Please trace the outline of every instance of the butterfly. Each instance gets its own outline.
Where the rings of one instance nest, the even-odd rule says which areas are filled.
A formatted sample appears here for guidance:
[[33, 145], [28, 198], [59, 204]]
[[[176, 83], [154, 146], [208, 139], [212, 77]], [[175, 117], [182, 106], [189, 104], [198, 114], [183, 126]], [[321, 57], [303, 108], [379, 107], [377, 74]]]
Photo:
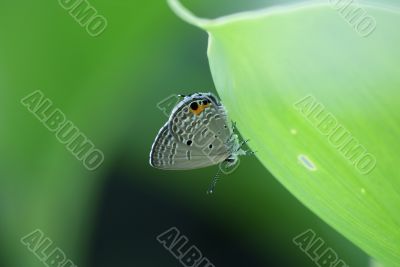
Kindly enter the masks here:
[[219, 164], [220, 168], [214, 177], [210, 186], [207, 192], [212, 194], [220, 174], [238, 164], [239, 156], [248, 154], [249, 153], [241, 148], [248, 140], [240, 142], [237, 134], [235, 134], [235, 124], [228, 120], [227, 111], [220, 101], [212, 93], [195, 93], [187, 96], [180, 96], [183, 98], [173, 109], [168, 120], [158, 133], [151, 148], [150, 157], [150, 165], [156, 168], [166, 170], [186, 170], [202, 168]]

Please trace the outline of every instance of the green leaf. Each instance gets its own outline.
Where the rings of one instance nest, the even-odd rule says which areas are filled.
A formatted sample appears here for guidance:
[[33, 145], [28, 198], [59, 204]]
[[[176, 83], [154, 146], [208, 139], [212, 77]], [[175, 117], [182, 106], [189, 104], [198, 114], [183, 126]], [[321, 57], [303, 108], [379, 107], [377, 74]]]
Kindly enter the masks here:
[[[176, 0], [168, 0], [171, 7], [183, 19], [207, 31], [209, 35], [208, 55], [214, 82], [222, 100], [243, 136], [251, 140], [250, 147], [257, 152], [257, 157], [280, 182], [303, 203], [330, 225], [372, 256], [388, 266], [400, 266], [400, 190], [399, 159], [400, 114], [399, 110], [400, 96], [400, 56], [398, 52], [400, 45], [400, 11], [386, 8], [375, 1], [369, 4], [357, 4], [352, 11], [362, 11], [362, 17], [353, 17], [357, 13], [347, 13], [334, 5], [334, 1], [316, 2], [299, 5], [293, 5], [239, 14], [211, 20], [196, 18]], [[366, 17], [377, 24], [376, 29], [366, 32], [366, 22], [359, 21]], [[346, 131], [345, 139], [333, 140], [340, 135], [340, 130]]]

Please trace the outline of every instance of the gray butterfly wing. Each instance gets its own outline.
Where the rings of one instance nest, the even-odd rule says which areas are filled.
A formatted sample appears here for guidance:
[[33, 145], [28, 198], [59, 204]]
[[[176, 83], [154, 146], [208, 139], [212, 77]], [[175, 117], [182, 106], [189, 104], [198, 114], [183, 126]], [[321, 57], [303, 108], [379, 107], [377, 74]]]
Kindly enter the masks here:
[[[232, 127], [227, 117], [227, 113], [224, 107], [216, 99], [212, 94], [202, 94], [195, 94], [182, 100], [173, 110], [169, 120], [169, 130], [176, 139], [185, 144], [189, 143], [193, 143], [198, 147], [203, 147], [210, 145], [215, 138], [225, 144], [232, 134]], [[191, 106], [194, 102], [200, 111], [197, 115], [192, 109]], [[207, 101], [207, 105], [203, 105], [204, 101]]]
[[170, 170], [183, 170], [196, 169], [211, 166], [223, 161], [230, 155], [225, 154], [226, 148], [220, 148], [217, 152], [209, 155], [207, 150], [201, 150], [200, 148], [181, 143], [175, 139], [168, 129], [168, 123], [161, 128], [152, 147], [150, 155], [150, 162], [151, 166], [161, 169]]
[[[228, 158], [238, 145], [237, 136], [233, 134], [232, 126], [227, 118], [227, 114], [224, 107], [219, 103], [213, 95], [209, 94], [195, 94], [184, 99], [174, 108], [168, 122], [162, 127], [154, 142], [150, 156], [150, 164], [157, 168], [175, 170], [196, 169], [218, 164]], [[191, 110], [191, 104], [195, 102], [200, 105], [204, 101], [209, 103], [197, 114]]]

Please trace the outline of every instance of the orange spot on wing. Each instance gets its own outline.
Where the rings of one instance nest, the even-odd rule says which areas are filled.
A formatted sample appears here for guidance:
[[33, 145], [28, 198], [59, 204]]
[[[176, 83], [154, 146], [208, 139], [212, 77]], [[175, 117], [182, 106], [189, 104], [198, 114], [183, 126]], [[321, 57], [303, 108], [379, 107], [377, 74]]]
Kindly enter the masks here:
[[202, 104], [200, 104], [196, 110], [194, 110], [190, 109], [192, 113], [198, 116], [199, 115], [208, 107], [212, 104], [208, 103], [206, 105]]

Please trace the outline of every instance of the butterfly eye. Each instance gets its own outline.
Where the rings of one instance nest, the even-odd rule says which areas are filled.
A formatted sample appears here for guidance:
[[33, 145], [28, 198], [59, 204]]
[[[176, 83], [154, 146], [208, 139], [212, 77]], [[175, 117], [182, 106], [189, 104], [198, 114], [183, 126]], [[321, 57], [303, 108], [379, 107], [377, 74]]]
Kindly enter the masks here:
[[190, 104], [190, 108], [195, 111], [196, 110], [198, 109], [198, 103], [197, 102], [193, 102]]

